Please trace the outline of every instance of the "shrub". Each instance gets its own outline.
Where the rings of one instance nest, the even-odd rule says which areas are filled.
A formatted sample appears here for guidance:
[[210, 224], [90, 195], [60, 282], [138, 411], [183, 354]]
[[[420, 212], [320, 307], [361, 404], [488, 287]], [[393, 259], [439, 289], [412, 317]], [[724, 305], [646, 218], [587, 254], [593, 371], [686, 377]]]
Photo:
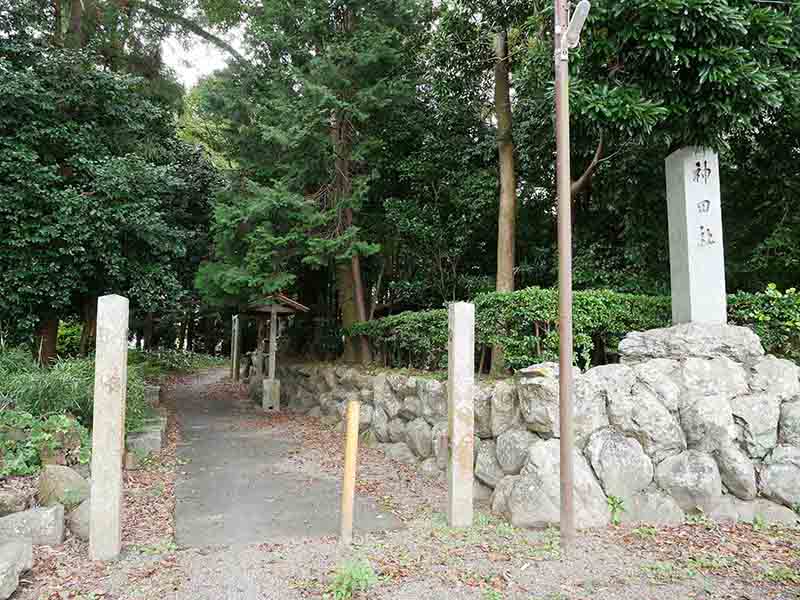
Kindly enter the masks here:
[[355, 593], [368, 591], [370, 587], [377, 582], [377, 578], [369, 562], [361, 560], [346, 562], [336, 570], [334, 577], [329, 589], [329, 593], [325, 595], [325, 598], [331, 600], [348, 600], [353, 598]]
[[57, 337], [57, 352], [58, 356], [63, 357], [77, 356], [80, 351], [80, 345], [83, 327], [81, 323], [67, 322], [60, 322]]
[[222, 357], [218, 357], [181, 350], [169, 349], [156, 349], [158, 350], [143, 351], [133, 350], [129, 351], [129, 365], [139, 367], [146, 381], [156, 381], [170, 375], [176, 375], [188, 373], [224, 364], [226, 359]]
[[732, 294], [728, 298], [728, 314], [729, 322], [751, 326], [759, 336], [767, 352], [800, 362], [800, 295], [793, 287], [781, 293], [774, 284], [770, 284], [765, 292], [757, 294], [743, 293]]
[[[509, 293], [486, 293], [475, 296], [477, 356], [481, 356], [488, 347], [499, 343], [504, 349], [506, 365], [515, 370], [544, 360], [556, 360], [558, 355], [558, 290], [533, 287]], [[574, 347], [577, 362], [581, 367], [613, 361], [620, 338], [629, 332], [669, 326], [671, 322], [670, 297], [619, 293], [608, 290], [575, 291], [573, 308]], [[365, 323], [358, 323], [348, 330], [348, 335], [366, 335], [386, 366], [435, 370], [446, 368], [448, 335], [446, 309], [406, 312]], [[800, 295], [792, 288], [781, 294], [772, 284], [764, 293], [735, 293], [728, 297], [729, 323], [753, 328], [760, 337], [767, 352], [800, 362]]]
[[88, 430], [72, 417], [64, 415], [54, 415], [44, 418], [37, 417], [27, 412], [0, 407], [0, 473], [0, 477], [15, 475], [31, 475], [37, 472], [45, 456], [60, 456], [61, 461], [68, 465], [88, 462], [90, 455], [90, 440]]
[[[40, 368], [34, 362], [30, 354], [14, 350], [0, 352], [0, 397], [11, 401], [16, 409], [41, 417], [53, 415], [73, 415], [84, 427], [91, 427], [92, 422], [94, 375], [94, 361], [90, 358], [59, 359], [50, 368]], [[129, 431], [139, 428], [145, 419], [147, 408], [144, 397], [144, 380], [142, 370], [134, 365], [128, 369], [126, 412], [126, 426]]]
[[[556, 359], [558, 352], [558, 296], [556, 290], [535, 287], [508, 293], [487, 293], [476, 296], [476, 341], [479, 351], [495, 344], [503, 345], [507, 367], [520, 368], [539, 361]], [[615, 349], [618, 341], [627, 331], [663, 326], [669, 324], [669, 300], [664, 298], [618, 293], [606, 290], [576, 291], [574, 297], [573, 319], [576, 354], [583, 365], [593, 362], [605, 362], [607, 349]], [[360, 323], [351, 328], [350, 333], [368, 336], [387, 366], [403, 366], [425, 369], [438, 369], [446, 367], [448, 334], [446, 309], [415, 312], [407, 312], [366, 323]]]

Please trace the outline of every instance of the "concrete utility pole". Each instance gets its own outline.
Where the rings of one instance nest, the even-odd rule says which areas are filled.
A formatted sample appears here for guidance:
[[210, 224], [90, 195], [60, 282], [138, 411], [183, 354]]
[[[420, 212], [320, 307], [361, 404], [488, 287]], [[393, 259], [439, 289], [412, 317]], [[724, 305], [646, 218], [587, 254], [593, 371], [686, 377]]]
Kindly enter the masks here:
[[577, 46], [581, 30], [589, 13], [590, 3], [586, 0], [581, 0], [577, 6], [573, 18], [569, 19], [569, 0], [555, 0], [555, 33], [554, 37], [555, 55], [556, 170], [558, 205], [559, 295], [559, 335], [560, 339], [559, 374], [560, 462], [560, 538], [562, 551], [567, 553], [574, 547], [576, 534], [573, 488], [574, 472], [573, 389], [572, 365], [573, 359], [572, 292], [571, 180], [570, 165], [569, 108], [569, 49]]

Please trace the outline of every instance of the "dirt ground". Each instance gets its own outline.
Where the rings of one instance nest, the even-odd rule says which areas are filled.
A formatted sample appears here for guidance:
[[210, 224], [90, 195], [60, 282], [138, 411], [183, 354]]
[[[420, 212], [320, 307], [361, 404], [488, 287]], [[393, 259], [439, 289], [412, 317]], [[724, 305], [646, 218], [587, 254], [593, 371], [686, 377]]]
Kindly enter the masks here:
[[[123, 558], [110, 565], [88, 561], [87, 544], [72, 538], [57, 548], [37, 547], [35, 568], [25, 579], [14, 600], [188, 599], [194, 600], [335, 598], [334, 579], [368, 564], [375, 577], [367, 591], [355, 593], [354, 598], [409, 600], [413, 599], [662, 600], [714, 599], [749, 600], [800, 600], [800, 528], [771, 528], [761, 524], [719, 525], [698, 517], [679, 527], [616, 527], [580, 533], [576, 550], [568, 558], [559, 554], [558, 530], [523, 531], [490, 514], [487, 505], [478, 505], [472, 529], [450, 529], [444, 515], [446, 488], [443, 480], [424, 479], [412, 469], [387, 459], [379, 449], [365, 446], [360, 449], [357, 493], [369, 496], [404, 522], [400, 530], [359, 535], [350, 549], [341, 548], [335, 537], [274, 539], [247, 546], [178, 547], [174, 542], [175, 473], [183, 468], [175, 454], [181, 427], [172, 410], [168, 446], [141, 471], [127, 473]], [[243, 389], [223, 383], [201, 385], [190, 379], [175, 383], [231, 403], [231, 416], [240, 420], [240, 427], [266, 429], [271, 436], [294, 442], [283, 458], [286, 466], [317, 477], [340, 478], [343, 444], [342, 433], [316, 419], [285, 414], [265, 418], [249, 405]], [[167, 392], [167, 404], [176, 394]]]

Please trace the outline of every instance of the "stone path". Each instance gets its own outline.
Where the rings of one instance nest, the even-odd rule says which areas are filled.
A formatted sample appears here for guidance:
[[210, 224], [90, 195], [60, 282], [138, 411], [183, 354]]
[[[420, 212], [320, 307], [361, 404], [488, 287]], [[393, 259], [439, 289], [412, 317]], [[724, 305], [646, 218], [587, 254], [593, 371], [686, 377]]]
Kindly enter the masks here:
[[[179, 546], [201, 547], [275, 542], [290, 537], [338, 535], [340, 482], [323, 474], [300, 473], [285, 463], [286, 457], [300, 449], [291, 438], [281, 438], [275, 429], [248, 428], [247, 421], [266, 418], [250, 406], [232, 403], [228, 399], [203, 393], [205, 387], [223, 378], [226, 372], [219, 370], [199, 378], [195, 384], [176, 389], [176, 404], [182, 431], [182, 441], [178, 449], [178, 475], [176, 483], [176, 541]], [[356, 506], [356, 530], [369, 531], [397, 528], [401, 524], [394, 516], [381, 510], [371, 501], [358, 499]]]

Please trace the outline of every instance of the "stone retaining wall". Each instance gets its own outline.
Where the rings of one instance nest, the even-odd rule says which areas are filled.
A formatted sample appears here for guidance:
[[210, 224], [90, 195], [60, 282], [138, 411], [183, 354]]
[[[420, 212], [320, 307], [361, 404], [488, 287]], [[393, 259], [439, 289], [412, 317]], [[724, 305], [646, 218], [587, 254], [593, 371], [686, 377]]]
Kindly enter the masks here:
[[[800, 505], [800, 370], [794, 363], [765, 355], [758, 337], [748, 329], [734, 326], [689, 324], [628, 335], [620, 345], [621, 364], [598, 366], [575, 377], [575, 497], [579, 527], [602, 526], [610, 521], [609, 497], [622, 500], [621, 521], [681, 522], [687, 513], [703, 512], [720, 520], [751, 520], [758, 515], [768, 521], [795, 522]], [[559, 522], [558, 393], [557, 366], [545, 363], [507, 380], [477, 382], [475, 390], [475, 473], [480, 489], [491, 488], [492, 510], [508, 517], [516, 526], [542, 526]], [[281, 368], [284, 406], [335, 422], [342, 419], [348, 398], [361, 398], [361, 429], [370, 432], [392, 458], [418, 466], [425, 475], [435, 477], [446, 468], [447, 383], [432, 377], [390, 372], [373, 372], [346, 366], [303, 364]]]

